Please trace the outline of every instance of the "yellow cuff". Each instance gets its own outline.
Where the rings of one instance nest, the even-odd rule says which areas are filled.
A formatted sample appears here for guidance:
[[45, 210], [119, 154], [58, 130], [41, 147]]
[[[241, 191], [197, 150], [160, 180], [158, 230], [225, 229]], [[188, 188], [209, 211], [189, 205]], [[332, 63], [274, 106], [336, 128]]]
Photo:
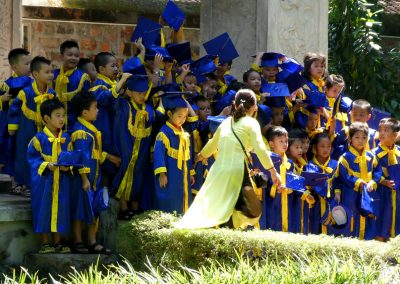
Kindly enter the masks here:
[[374, 180], [373, 182], [373, 189], [376, 190], [377, 190], [377, 184]]
[[194, 189], [192, 189], [192, 194], [197, 195], [199, 191]]
[[167, 171], [166, 167], [160, 167], [154, 170], [154, 174], [157, 175], [161, 173], [166, 173]]
[[100, 164], [104, 163], [105, 159], [106, 160], [108, 153], [104, 151], [103, 150], [100, 162]]
[[160, 106], [160, 107], [157, 108], [157, 112], [158, 111], [163, 114], [165, 114], [165, 109], [164, 108]]
[[198, 121], [198, 116], [194, 116], [190, 117], [187, 117], [187, 120], [185, 121], [190, 122], [194, 122]]
[[190, 171], [190, 175], [192, 176], [196, 174], [195, 170], [193, 169], [191, 170]]
[[337, 193], [341, 194], [341, 189], [335, 189], [334, 191], [335, 195]]
[[137, 57], [139, 58], [142, 64], [145, 64], [145, 61], [143, 57], [139, 54]]
[[78, 170], [79, 174], [89, 174], [90, 172], [90, 168], [85, 167], [83, 168], [82, 168]]
[[273, 198], [275, 198], [277, 189], [277, 187], [274, 183], [274, 185], [272, 185], [270, 192], [270, 196]]
[[363, 183], [363, 180], [359, 178], [356, 182], [354, 187], [354, 191], [358, 192], [359, 191], [359, 187], [361, 183], [362, 181]]
[[8, 124], [8, 130], [18, 130], [19, 129], [19, 125], [17, 124]]
[[0, 110], [4, 110], [3, 109], [2, 103], [3, 105], [2, 101], [1, 96], [0, 97]]
[[38, 173], [41, 177], [43, 173], [47, 167], [47, 165], [50, 163], [48, 162], [44, 162], [39, 166]]
[[262, 71], [261, 67], [254, 63], [252, 63], [251, 68], [258, 72], [261, 72]]
[[117, 86], [111, 88], [111, 90], [112, 94], [114, 98], [118, 98], [119, 97], [119, 93], [116, 91], [116, 87]]

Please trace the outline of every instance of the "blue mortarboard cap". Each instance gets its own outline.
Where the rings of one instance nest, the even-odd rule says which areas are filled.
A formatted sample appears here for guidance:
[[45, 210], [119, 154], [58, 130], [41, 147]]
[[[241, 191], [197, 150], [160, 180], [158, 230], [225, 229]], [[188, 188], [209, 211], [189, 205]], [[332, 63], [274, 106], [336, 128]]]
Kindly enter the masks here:
[[147, 76], [135, 75], [133, 75], [127, 79], [126, 84], [128, 90], [142, 93], [147, 91], [149, 87], [148, 83], [148, 79]]
[[277, 82], [285, 83], [287, 86], [290, 94], [302, 87], [306, 83], [306, 79], [301, 75], [298, 73], [287, 74], [284, 76], [279, 74], [282, 74], [280, 71], [277, 75]]
[[56, 165], [57, 166], [64, 166], [68, 167], [70, 166], [79, 167], [83, 167], [82, 160], [82, 152], [78, 150], [74, 150], [76, 151], [61, 151], [58, 157], [58, 159]]
[[350, 226], [351, 222], [350, 222], [352, 214], [351, 212], [345, 205], [337, 203], [338, 202], [333, 199], [328, 205], [328, 207], [324, 214], [321, 218], [321, 224], [328, 226], [334, 235], [339, 235], [350, 236]]
[[216, 66], [214, 60], [217, 57], [214, 55], [205, 55], [191, 64], [191, 68], [193, 73], [201, 75], [203, 75], [214, 72], [216, 70]]
[[186, 108], [187, 106], [187, 102], [183, 99], [183, 95], [188, 94], [188, 92], [184, 92], [180, 91], [180, 89], [179, 85], [173, 83], [162, 86], [161, 90], [164, 92], [158, 97], [161, 97], [162, 101], [162, 104], [164, 108], [165, 109]]
[[[262, 172], [269, 178], [271, 178], [270, 172], [262, 166], [262, 165], [258, 157], [254, 152], [250, 152], [251, 156], [252, 164], [255, 169], [259, 169]], [[275, 168], [279, 168], [280, 164], [282, 163], [282, 159], [278, 154], [271, 152], [270, 151], [270, 156]]]
[[265, 105], [258, 105], [257, 118], [258, 122], [259, 122], [261, 127], [263, 127], [271, 122], [272, 118], [272, 112], [271, 108]]
[[18, 96], [19, 91], [28, 86], [31, 85], [31, 84], [33, 80], [31, 77], [27, 76], [20, 76], [16, 77], [11, 77], [5, 81], [5, 82], [9, 88], [9, 89], [8, 93], [14, 98]]
[[326, 186], [329, 177], [327, 174], [312, 172], [303, 171], [301, 174], [301, 176], [305, 178], [305, 185], [307, 186], [318, 187], [322, 187]]
[[190, 42], [183, 42], [185, 43], [171, 44], [167, 44], [166, 48], [170, 56], [172, 56], [178, 63], [184, 65], [182, 64], [192, 63], [191, 49]]
[[163, 61], [166, 62], [172, 62], [174, 58], [169, 54], [166, 48], [155, 45], [151, 45], [146, 49], [145, 60], [154, 60], [155, 55], [157, 54], [161, 54], [163, 57]]
[[400, 188], [400, 164], [394, 164], [396, 165], [391, 165], [387, 167], [387, 168], [389, 175], [390, 179], [394, 181], [395, 183], [395, 190], [399, 190]]
[[208, 116], [207, 119], [209, 123], [210, 132], [215, 133], [220, 124], [228, 117], [226, 116]]
[[373, 108], [370, 120], [368, 122], [369, 127], [376, 130], [379, 128], [379, 123], [381, 119], [391, 117], [391, 114], [389, 113], [376, 108]]
[[226, 94], [219, 98], [215, 104], [214, 108], [216, 113], [220, 113], [226, 107], [232, 105], [232, 103], [235, 97], [237, 91], [231, 90], [226, 93]]
[[357, 208], [361, 216], [368, 217], [372, 218], [375, 217], [375, 213], [373, 208], [373, 204], [374, 200], [371, 196], [367, 189], [366, 185], [364, 184], [361, 191], [360, 192], [357, 197]]
[[302, 71], [304, 69], [303, 66], [294, 59], [292, 58], [286, 57], [286, 60], [282, 62], [279, 66], [284, 73], [289, 74], [298, 73]]
[[123, 63], [122, 69], [124, 73], [132, 73], [133, 71], [134, 70], [143, 65], [141, 61], [138, 57], [135, 56], [128, 59]]
[[282, 83], [274, 83], [270, 84], [266, 83], [268, 84], [263, 84], [261, 88], [261, 93], [262, 91], [263, 96], [270, 97], [285, 97], [290, 96], [290, 93], [286, 84]]
[[281, 165], [282, 161], [282, 157], [280, 155], [273, 152], [271, 152], [270, 155], [272, 161], [274, 165]]
[[339, 107], [339, 111], [342, 112], [348, 113], [351, 109], [352, 101], [349, 97], [342, 97], [340, 103]]
[[310, 91], [310, 93], [304, 101], [304, 103], [305, 103], [318, 108], [319, 107], [327, 107], [328, 105], [328, 101], [325, 94], [318, 91]]
[[182, 25], [186, 17], [185, 15], [174, 2], [170, 0], [167, 4], [162, 14], [163, 19], [168, 23], [168, 25], [176, 31], [178, 31]]
[[131, 42], [135, 41], [141, 37], [143, 41], [143, 43], [146, 47], [151, 45], [153, 44], [157, 44], [160, 40], [160, 31], [162, 27], [161, 25], [151, 20], [141, 16], [136, 27], [131, 37]]
[[101, 187], [103, 188], [100, 188], [95, 191], [87, 191], [92, 193], [88, 194], [93, 196], [90, 196], [92, 200], [92, 206], [94, 214], [98, 217], [99, 213], [109, 208], [109, 195], [108, 190], [109, 189]]
[[304, 192], [305, 190], [305, 178], [295, 174], [291, 172], [287, 172], [286, 175], [286, 183], [285, 187], [292, 190], [300, 192]]
[[265, 104], [272, 108], [286, 107], [286, 102], [285, 97], [266, 97]]
[[214, 38], [203, 44], [204, 47], [208, 54], [213, 55], [217, 55], [219, 58], [219, 62], [220, 64], [224, 64], [238, 57], [239, 57], [239, 55], [232, 41], [227, 32], [224, 33]]
[[278, 67], [280, 63], [280, 59], [285, 57], [285, 55], [280, 53], [270, 52], [265, 52], [262, 57], [261, 60], [260, 67]]

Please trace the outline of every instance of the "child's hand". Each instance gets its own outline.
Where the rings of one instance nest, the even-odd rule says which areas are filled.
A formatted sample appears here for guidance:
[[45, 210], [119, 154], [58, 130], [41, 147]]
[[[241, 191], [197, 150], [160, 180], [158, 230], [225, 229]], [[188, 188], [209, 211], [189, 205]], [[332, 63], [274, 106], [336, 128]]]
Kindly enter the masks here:
[[6, 93], [2, 95], [1, 94], [1, 98], [2, 102], [7, 102], [11, 100], [12, 99], [12, 95], [11, 95], [7, 93]]
[[341, 201], [341, 194], [339, 193], [335, 193], [335, 195], [334, 200], [338, 203], [342, 202]]
[[224, 108], [220, 114], [222, 116], [227, 116], [231, 114], [232, 112], [232, 106], [228, 106]]
[[145, 49], [145, 48], [142, 42], [142, 37], [138, 38], [134, 43], [134, 44], [139, 50], [143, 52]]
[[195, 178], [192, 174], [190, 177], [190, 184], [193, 185], [194, 185], [195, 181]]
[[383, 185], [390, 188], [394, 188], [395, 184], [394, 180], [384, 180], [380, 183]]
[[306, 197], [306, 201], [309, 205], [313, 205], [315, 202], [315, 198], [310, 194]]
[[368, 182], [367, 185], [367, 190], [368, 192], [372, 192], [374, 189], [374, 180], [373, 182], [372, 180]]
[[159, 70], [160, 69], [162, 68], [163, 58], [163, 56], [161, 54], [157, 53], [154, 58], [154, 67]]
[[67, 172], [71, 169], [68, 167], [64, 166], [60, 166], [60, 170], [66, 172]]
[[56, 170], [56, 167], [54, 163], [48, 163], [47, 167], [51, 172], [52, 170], [52, 172]]
[[126, 81], [128, 78], [132, 76], [132, 74], [130, 73], [123, 73], [120, 80], [122, 81]]
[[195, 164], [204, 160], [205, 158], [200, 154], [202, 153], [198, 153], [195, 157], [195, 161], [194, 159]]
[[161, 188], [165, 188], [167, 186], [168, 180], [166, 173], [160, 173], [159, 176], [159, 183]]
[[107, 159], [117, 167], [121, 166], [120, 165], [121, 161], [120, 157], [110, 154], [107, 154]]
[[16, 134], [16, 130], [8, 130], [8, 132], [10, 136], [14, 136]]
[[190, 72], [190, 64], [183, 64], [182, 67], [182, 73], [186, 74]]
[[361, 192], [361, 191], [365, 185], [366, 187], [367, 185], [368, 184], [364, 181], [361, 181], [359, 185], [358, 191]]
[[86, 175], [82, 176], [82, 188], [84, 191], [88, 191], [90, 188], [90, 182]]

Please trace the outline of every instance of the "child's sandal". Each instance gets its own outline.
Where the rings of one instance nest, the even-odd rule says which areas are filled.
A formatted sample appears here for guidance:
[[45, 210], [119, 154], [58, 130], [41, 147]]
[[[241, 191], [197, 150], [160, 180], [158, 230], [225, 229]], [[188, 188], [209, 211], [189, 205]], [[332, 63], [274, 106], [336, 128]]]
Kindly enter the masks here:
[[118, 217], [117, 215], [118, 220], [121, 220], [128, 221], [132, 219], [132, 215], [130, 214], [129, 210], [120, 210], [118, 213]]
[[56, 252], [59, 253], [71, 253], [71, 249], [67, 246], [62, 245], [64, 244], [59, 243], [57, 244], [55, 244], [54, 247]]
[[93, 244], [88, 246], [89, 250], [89, 253], [96, 254], [110, 254], [111, 252], [110, 250], [106, 248], [102, 245], [96, 242], [96, 243]]
[[42, 254], [53, 253], [55, 252], [55, 250], [54, 246], [53, 246], [49, 244], [43, 244], [38, 252], [38, 253]]
[[21, 194], [23, 190], [23, 186], [21, 185], [17, 185], [15, 186], [11, 189], [10, 194], [17, 195], [21, 195]]
[[86, 247], [84, 243], [80, 242], [79, 243], [75, 243], [73, 247], [73, 252], [75, 253], [79, 253], [84, 254], [89, 252], [88, 248]]

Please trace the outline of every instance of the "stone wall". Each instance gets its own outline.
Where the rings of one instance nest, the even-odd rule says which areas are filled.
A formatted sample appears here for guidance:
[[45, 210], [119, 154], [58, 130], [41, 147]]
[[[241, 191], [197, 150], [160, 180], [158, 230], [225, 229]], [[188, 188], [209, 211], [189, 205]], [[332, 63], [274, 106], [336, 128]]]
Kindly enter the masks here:
[[[50, 20], [28, 19], [23, 19], [25, 36], [24, 37], [26, 46], [33, 56], [41, 55], [51, 59], [54, 66], [60, 66], [60, 58], [59, 47], [62, 42], [68, 39], [74, 39], [79, 43], [82, 57], [93, 58], [98, 52], [105, 51], [114, 53], [120, 62], [130, 56], [132, 56], [132, 45], [130, 41], [130, 37], [135, 25], [96, 23], [86, 22]], [[192, 43], [194, 52], [198, 54], [199, 48], [199, 29], [193, 28], [189, 28], [185, 30], [185, 38]], [[164, 32], [167, 38], [169, 34], [169, 28], [165, 27]]]

